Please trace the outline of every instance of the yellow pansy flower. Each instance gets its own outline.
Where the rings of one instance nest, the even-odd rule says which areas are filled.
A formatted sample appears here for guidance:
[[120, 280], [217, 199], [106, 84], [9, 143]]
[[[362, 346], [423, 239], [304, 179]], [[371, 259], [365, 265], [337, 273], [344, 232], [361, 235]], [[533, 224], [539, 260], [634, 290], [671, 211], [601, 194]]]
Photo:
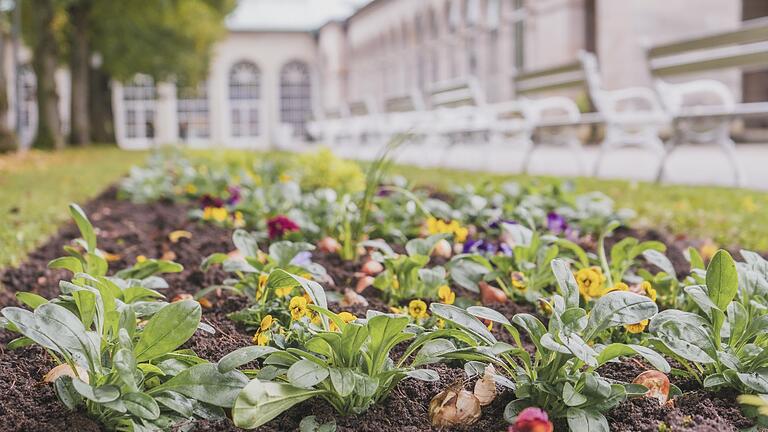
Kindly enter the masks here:
[[299, 320], [303, 317], [308, 315], [308, 311], [307, 302], [305, 298], [301, 296], [295, 296], [290, 300], [289, 307], [292, 319], [295, 320]]
[[[355, 315], [349, 312], [343, 311], [338, 314], [338, 317], [346, 324], [347, 324], [356, 320], [357, 318]], [[338, 326], [332, 321], [331, 321], [329, 326], [331, 331], [339, 331]]]
[[438, 297], [441, 303], [451, 305], [455, 302], [456, 294], [452, 291], [448, 285], [443, 285], [438, 288]]
[[136, 262], [138, 263], [142, 263], [146, 261], [147, 261], [147, 257], [143, 255], [138, 255], [136, 258]]
[[259, 331], [254, 336], [252, 340], [256, 345], [262, 346], [266, 346], [269, 342], [270, 338], [268, 333]]
[[264, 316], [260, 323], [260, 331], [265, 331], [269, 329], [272, 325], [274, 321], [273, 317], [272, 316], [268, 314], [268, 315]]
[[244, 220], [243, 213], [240, 211], [236, 211], [234, 214], [234, 219], [233, 224], [235, 228], [241, 228], [245, 226], [245, 222]]
[[278, 297], [285, 297], [289, 295], [290, 295], [293, 290], [293, 286], [288, 286], [286, 287], [277, 288], [276, 287], [275, 292]]
[[575, 277], [578, 284], [581, 295], [588, 301], [594, 298], [602, 296], [604, 294], [603, 287], [605, 281], [605, 277], [599, 267], [594, 266], [582, 269], [576, 272]]
[[624, 325], [624, 326], [628, 333], [637, 334], [643, 332], [647, 326], [649, 322], [649, 320], [647, 319], [640, 322], [641, 323], [630, 324]]
[[461, 243], [465, 241], [468, 235], [468, 229], [464, 227], [461, 227], [458, 221], [454, 220], [448, 223], [434, 217], [429, 217], [426, 221], [427, 232], [431, 235], [445, 233], [453, 234], [455, 241]]
[[197, 187], [193, 184], [187, 184], [185, 188], [186, 193], [189, 194], [193, 194], [197, 193]]
[[260, 273], [258, 279], [258, 284], [256, 296], [257, 298], [261, 297], [261, 296], [265, 289], [269, 276], [267, 273]]
[[412, 317], [416, 319], [420, 319], [428, 317], [427, 306], [425, 302], [421, 300], [416, 299], [411, 301], [410, 302], [408, 307], [409, 313]]
[[523, 273], [518, 271], [516, 271], [511, 273], [511, 283], [513, 287], [521, 291], [525, 291], [527, 288], [527, 279]]
[[538, 303], [541, 309], [546, 316], [548, 316], [552, 314], [553, 310], [551, 305], [550, 302], [543, 298], [538, 298]]
[[644, 281], [641, 283], [641, 287], [644, 291], [646, 296], [650, 298], [652, 301], [656, 302], [657, 296], [657, 292], [649, 281]]

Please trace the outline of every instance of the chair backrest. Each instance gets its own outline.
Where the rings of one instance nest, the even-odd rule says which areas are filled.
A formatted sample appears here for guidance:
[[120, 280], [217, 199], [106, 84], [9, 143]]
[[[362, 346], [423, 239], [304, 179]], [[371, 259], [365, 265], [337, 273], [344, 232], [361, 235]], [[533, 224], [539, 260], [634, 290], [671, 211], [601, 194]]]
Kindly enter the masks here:
[[528, 96], [537, 93], [566, 88], [580, 87], [585, 84], [584, 70], [579, 62], [577, 61], [557, 66], [538, 70], [526, 71], [522, 71], [514, 76], [514, 85], [516, 94]]
[[431, 109], [444, 108], [450, 108], [466, 106], [485, 106], [485, 98], [481, 87], [474, 76], [469, 78], [450, 81], [435, 84], [429, 91], [429, 104]]
[[368, 116], [371, 112], [369, 105], [366, 101], [353, 101], [347, 104], [349, 116], [353, 117]]
[[768, 16], [744, 22], [741, 27], [735, 30], [714, 33], [650, 47], [646, 52], [649, 67], [654, 77], [659, 77], [734, 67], [746, 68], [764, 65], [768, 65]]
[[419, 111], [423, 111], [425, 108], [423, 98], [419, 90], [413, 90], [410, 94], [406, 95], [391, 97], [384, 100], [384, 112], [389, 113], [397, 113]]

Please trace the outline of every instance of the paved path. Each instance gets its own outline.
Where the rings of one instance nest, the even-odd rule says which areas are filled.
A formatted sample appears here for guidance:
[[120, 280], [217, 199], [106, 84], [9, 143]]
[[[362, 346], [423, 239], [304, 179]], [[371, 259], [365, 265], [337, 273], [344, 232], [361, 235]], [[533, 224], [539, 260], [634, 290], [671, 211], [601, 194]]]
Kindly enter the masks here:
[[[455, 146], [446, 153], [445, 148], [410, 145], [400, 150], [397, 158], [398, 162], [425, 167], [441, 166], [452, 168], [507, 173], [521, 173], [522, 152], [512, 148], [481, 146]], [[668, 158], [665, 182], [678, 184], [730, 186], [734, 184], [733, 175], [722, 153], [716, 147], [702, 146], [686, 146], [678, 149]], [[533, 155], [529, 168], [529, 174], [566, 176], [591, 175], [598, 153], [597, 146], [588, 146], [584, 151], [581, 164], [570, 150], [556, 147], [542, 147], [537, 149]], [[654, 181], [658, 157], [647, 151], [631, 148], [624, 148], [608, 153], [601, 163], [600, 178], [615, 178]], [[751, 189], [768, 190], [768, 143], [762, 144], [741, 144], [737, 146], [737, 157], [746, 175], [746, 186]], [[336, 153], [342, 156], [365, 160], [373, 158], [377, 150], [371, 146], [353, 147], [336, 148]]]

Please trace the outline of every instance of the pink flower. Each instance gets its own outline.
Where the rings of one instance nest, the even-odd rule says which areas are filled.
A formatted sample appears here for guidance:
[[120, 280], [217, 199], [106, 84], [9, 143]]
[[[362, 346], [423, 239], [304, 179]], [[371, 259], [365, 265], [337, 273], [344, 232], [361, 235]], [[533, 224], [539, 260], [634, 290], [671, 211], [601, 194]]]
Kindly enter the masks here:
[[270, 239], [281, 238], [286, 232], [295, 231], [299, 231], [300, 228], [298, 224], [297, 224], [289, 218], [283, 215], [278, 215], [267, 220], [268, 235]]
[[509, 427], [509, 432], [553, 432], [553, 424], [549, 421], [547, 413], [539, 408], [535, 407], [528, 407], [521, 411], [517, 417], [514, 425]]

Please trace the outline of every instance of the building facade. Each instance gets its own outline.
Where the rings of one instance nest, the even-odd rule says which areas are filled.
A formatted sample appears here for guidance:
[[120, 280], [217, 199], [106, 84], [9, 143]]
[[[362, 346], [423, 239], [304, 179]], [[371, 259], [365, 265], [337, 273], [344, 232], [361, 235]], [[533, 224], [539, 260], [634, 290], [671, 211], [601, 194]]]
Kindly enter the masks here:
[[[644, 53], [649, 46], [714, 32], [737, 29], [744, 20], [768, 16], [768, 1], [760, 0], [353, 0], [356, 9], [340, 9], [326, 22], [308, 19], [329, 3], [306, 0], [242, 0], [228, 23], [229, 34], [216, 45], [208, 79], [194, 88], [178, 88], [172, 83], [156, 83], [141, 74], [128, 83], [113, 83], [113, 103], [117, 140], [121, 147], [132, 149], [148, 148], [156, 144], [181, 142], [188, 146], [266, 148], [307, 137], [306, 122], [360, 101], [380, 110], [385, 99], [426, 91], [437, 82], [473, 76], [478, 79], [489, 103], [515, 99], [514, 74], [575, 62], [580, 50], [594, 51], [599, 57], [605, 87], [612, 88], [652, 84]], [[746, 101], [768, 100], [768, 71], [725, 71], [707, 74], [725, 82]], [[34, 97], [24, 97], [22, 111], [27, 117], [27, 140], [35, 127]], [[68, 102], [65, 70], [61, 78], [60, 96], [65, 119]], [[34, 88], [25, 89], [24, 95], [33, 94]]]

